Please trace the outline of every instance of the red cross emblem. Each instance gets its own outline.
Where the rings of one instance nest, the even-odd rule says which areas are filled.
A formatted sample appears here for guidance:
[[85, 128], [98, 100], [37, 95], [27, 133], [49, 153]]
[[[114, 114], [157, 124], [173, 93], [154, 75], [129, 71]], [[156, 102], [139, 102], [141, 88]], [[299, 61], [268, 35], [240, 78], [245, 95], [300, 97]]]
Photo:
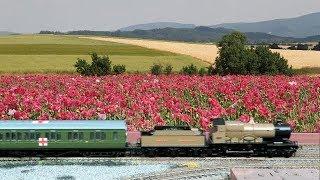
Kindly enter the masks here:
[[38, 141], [40, 147], [48, 146], [48, 139], [46, 138], [39, 138]]

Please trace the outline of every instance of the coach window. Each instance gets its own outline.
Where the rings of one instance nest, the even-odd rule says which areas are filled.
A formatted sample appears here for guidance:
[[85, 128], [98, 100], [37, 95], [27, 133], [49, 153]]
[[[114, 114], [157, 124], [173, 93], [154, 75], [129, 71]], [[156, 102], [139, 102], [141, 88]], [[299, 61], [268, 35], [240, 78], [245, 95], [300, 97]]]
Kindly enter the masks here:
[[102, 140], [106, 140], [106, 133], [105, 132], [101, 132], [101, 138]]
[[50, 136], [49, 132], [46, 132], [45, 135], [45, 139], [46, 137], [49, 141], [50, 138]]
[[7, 141], [11, 140], [11, 136], [9, 132], [6, 132], [6, 133], [5, 137], [6, 135], [6, 139]]
[[22, 140], [22, 133], [21, 132], [17, 132], [17, 140]]
[[114, 141], [118, 140], [118, 132], [113, 132], [113, 139]]
[[16, 138], [16, 132], [12, 132], [11, 135], [12, 133], [12, 140], [16, 140], [17, 136]]
[[56, 140], [57, 133], [53, 131], [54, 132], [51, 132], [50, 140], [51, 139], [52, 140]]
[[30, 133], [30, 140], [34, 140], [35, 138], [35, 132], [33, 131], [31, 132]]
[[94, 132], [90, 132], [90, 140], [94, 140]]
[[0, 141], [4, 140], [3, 139], [3, 135], [4, 134], [0, 133]]
[[59, 131], [57, 134], [57, 140], [61, 140], [61, 133]]
[[41, 136], [40, 132], [36, 132], [36, 140], [38, 140]]
[[24, 140], [30, 140], [30, 133], [28, 132], [24, 132]]
[[101, 132], [95, 132], [95, 138], [96, 140], [100, 140], [101, 138]]
[[85, 133], [81, 132], [79, 134], [79, 140], [83, 140], [84, 138], [84, 134]]
[[70, 132], [68, 132], [68, 140], [72, 140], [72, 133]]
[[79, 133], [77, 132], [73, 132], [73, 140], [78, 140], [79, 138]]

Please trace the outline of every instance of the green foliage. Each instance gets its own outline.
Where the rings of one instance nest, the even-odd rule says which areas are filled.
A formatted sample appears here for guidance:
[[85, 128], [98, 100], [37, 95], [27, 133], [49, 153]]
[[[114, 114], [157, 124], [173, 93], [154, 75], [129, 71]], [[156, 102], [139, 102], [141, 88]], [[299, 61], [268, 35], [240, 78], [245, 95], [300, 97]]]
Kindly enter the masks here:
[[217, 71], [214, 65], [209, 65], [211, 66], [207, 67], [208, 71], [208, 75], [216, 75], [217, 73]]
[[320, 51], [320, 41], [318, 44], [314, 46], [312, 50]]
[[307, 44], [303, 44], [299, 43], [297, 46], [297, 50], [308, 50], [309, 48]]
[[81, 59], [78, 58], [78, 60], [73, 67], [75, 67], [77, 72], [83, 75], [89, 76], [90, 75], [99, 76], [103, 76], [107, 75], [112, 74], [112, 63], [108, 56], [98, 56], [97, 53], [91, 53], [91, 57], [92, 61], [91, 65], [86, 62], [88, 61]]
[[76, 70], [76, 72], [86, 76], [91, 75], [91, 67], [87, 62], [86, 60], [80, 59], [78, 57], [78, 59], [74, 66], [75, 66]]
[[189, 75], [194, 75], [198, 74], [198, 70], [197, 66], [196, 66], [193, 64], [192, 64], [188, 66], [184, 66], [181, 71], [182, 74]]
[[223, 36], [221, 40], [221, 41], [218, 42], [218, 46], [224, 48], [222, 47], [239, 46], [244, 46], [247, 41], [246, 37], [243, 33], [239, 32], [234, 32], [228, 35]]
[[202, 67], [202, 68], [199, 69], [199, 74], [200, 76], [204, 76], [208, 74], [207, 68]]
[[292, 69], [288, 67], [287, 60], [280, 56], [280, 54], [271, 52], [267, 47], [263, 46], [257, 46], [254, 50], [254, 48], [247, 49], [245, 45], [246, 41], [245, 35], [238, 32], [235, 32], [222, 38], [221, 42], [219, 42], [219, 46], [221, 47], [219, 51], [219, 55], [216, 59], [216, 72], [221, 75], [234, 74], [246, 75], [251, 74], [269, 74], [273, 75], [278, 74], [285, 74], [289, 75], [292, 74]]
[[283, 48], [279, 47], [279, 45], [275, 43], [272, 44], [268, 47], [271, 49], [281, 49]]
[[113, 72], [116, 74], [122, 74], [126, 72], [126, 66], [124, 65], [114, 65], [113, 68]]
[[111, 61], [108, 56], [104, 56], [100, 57], [96, 54], [98, 53], [91, 53], [91, 57], [92, 61], [91, 68], [92, 75], [100, 76], [104, 76], [112, 73], [112, 68]]
[[167, 75], [171, 74], [173, 69], [172, 65], [169, 64], [165, 66], [167, 67], [164, 68], [164, 73]]
[[292, 68], [293, 67], [289, 67], [288, 62], [285, 58], [282, 57], [279, 53], [275, 53], [271, 52], [268, 48], [261, 46], [260, 46], [256, 48], [255, 53], [257, 55], [258, 59], [259, 66], [258, 71], [259, 74], [270, 74], [268, 75], [283, 74], [290, 75], [293, 73]]
[[163, 70], [163, 66], [160, 64], [155, 64], [151, 66], [150, 70], [153, 75], [158, 75], [162, 74]]

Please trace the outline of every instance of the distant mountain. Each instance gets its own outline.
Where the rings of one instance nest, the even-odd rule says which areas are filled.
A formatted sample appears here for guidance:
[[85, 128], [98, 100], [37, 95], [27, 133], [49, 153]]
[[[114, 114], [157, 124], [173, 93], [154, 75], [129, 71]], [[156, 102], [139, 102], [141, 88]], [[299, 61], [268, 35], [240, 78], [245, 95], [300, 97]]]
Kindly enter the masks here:
[[137, 38], [158, 39], [161, 40], [182, 41], [194, 41], [207, 42], [214, 41], [221, 38], [224, 35], [229, 33], [233, 31], [228, 29], [223, 28], [219, 28], [213, 29], [208, 27], [204, 27], [200, 26], [192, 29], [188, 28], [165, 28], [161, 29], [145, 30], [141, 30], [127, 31], [119, 33], [120, 36], [130, 37]]
[[[72, 31], [65, 34], [72, 35], [88, 35], [111, 36], [124, 37], [135, 38], [153, 39], [162, 40], [176, 41], [197, 42], [216, 42], [220, 40], [223, 36], [230, 33], [234, 31], [234, 30], [223, 28], [212, 28], [203, 26], [199, 26], [192, 29], [188, 28], [169, 28], [146, 30], [122, 31], [108, 32], [110, 31]], [[248, 39], [249, 43], [255, 44], [256, 43], [273, 43], [288, 42], [292, 42], [303, 41], [303, 39], [299, 39], [288, 37], [282, 37], [268, 34], [264, 33], [249, 32], [245, 33]]]
[[157, 22], [153, 23], [150, 23], [134, 25], [126, 27], [119, 29], [121, 31], [126, 31], [143, 30], [162, 29], [165, 28], [192, 28], [190, 29], [197, 27], [193, 24], [186, 24], [170, 22]]
[[285, 37], [289, 37], [302, 38], [309, 36], [314, 36], [320, 34], [320, 12], [314, 13], [294, 18], [282, 19], [278, 19], [266, 21], [249, 23], [227, 23], [215, 25], [209, 27], [216, 28], [220, 27], [237, 30], [243, 32], [261, 32], [273, 35]]
[[310, 36], [302, 39], [303, 42], [320, 42], [320, 35], [315, 35], [317, 36]]
[[0, 31], [0, 35], [7, 35], [14, 34], [16, 33], [5, 31]]
[[[220, 40], [224, 35], [232, 33], [235, 30], [223, 28], [213, 28], [202, 26], [191, 29], [186, 29], [166, 28], [162, 29], [144, 30], [136, 30], [128, 32], [122, 32], [115, 35], [136, 38], [156, 39], [163, 40], [179, 41], [196, 42], [216, 42]], [[255, 44], [256, 43], [271, 43], [278, 42], [276, 43], [285, 42], [292, 42], [297, 41], [297, 39], [288, 37], [283, 37], [267, 34], [265, 33], [247, 32], [246, 35], [249, 43]]]

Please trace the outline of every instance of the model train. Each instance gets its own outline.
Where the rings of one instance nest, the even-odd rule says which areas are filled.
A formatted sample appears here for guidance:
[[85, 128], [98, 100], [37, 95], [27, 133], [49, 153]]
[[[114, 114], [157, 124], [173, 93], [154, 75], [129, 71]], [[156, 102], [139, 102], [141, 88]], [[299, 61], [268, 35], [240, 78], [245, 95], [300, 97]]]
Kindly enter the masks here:
[[81, 120], [63, 121], [58, 120], [52, 121], [0, 121], [0, 156], [80, 156], [146, 156], [150, 157], [159, 156], [199, 156], [203, 157], [212, 156], [266, 156], [271, 157], [276, 156], [291, 157], [297, 151], [298, 147], [297, 142], [290, 141], [291, 129], [289, 125], [279, 122], [272, 124], [252, 124], [226, 120], [219, 118], [211, 120], [210, 131], [205, 133], [197, 129], [184, 126], [175, 127], [171, 126], [157, 126], [153, 131], [145, 132], [141, 132], [141, 136], [136, 143], [131, 143], [127, 142], [127, 134], [125, 121], [114, 120], [104, 121], [97, 120], [85, 121]]

